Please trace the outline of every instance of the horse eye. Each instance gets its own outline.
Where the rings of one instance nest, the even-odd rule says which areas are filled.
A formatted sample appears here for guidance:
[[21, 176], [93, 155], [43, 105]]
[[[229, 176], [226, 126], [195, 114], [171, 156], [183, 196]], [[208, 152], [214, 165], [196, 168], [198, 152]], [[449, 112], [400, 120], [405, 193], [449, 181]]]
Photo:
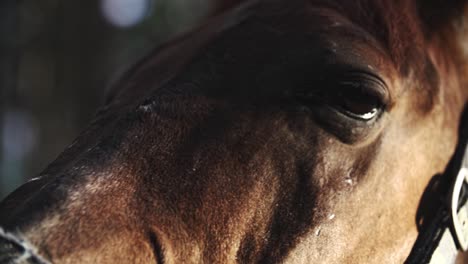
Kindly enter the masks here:
[[341, 85], [340, 88], [329, 94], [324, 99], [326, 104], [353, 118], [365, 121], [369, 121], [377, 117], [381, 110], [383, 105], [378, 97], [372, 94], [365, 88], [359, 86], [355, 87], [350, 87], [347, 85]]
[[319, 89], [311, 91], [304, 91], [296, 93], [296, 98], [301, 102], [308, 105], [325, 105], [334, 109], [347, 116], [360, 121], [370, 121], [378, 117], [384, 108], [383, 99], [379, 91], [381, 89], [374, 87], [379, 84], [368, 80], [351, 80], [349, 81], [343, 81], [330, 84], [325, 84]]

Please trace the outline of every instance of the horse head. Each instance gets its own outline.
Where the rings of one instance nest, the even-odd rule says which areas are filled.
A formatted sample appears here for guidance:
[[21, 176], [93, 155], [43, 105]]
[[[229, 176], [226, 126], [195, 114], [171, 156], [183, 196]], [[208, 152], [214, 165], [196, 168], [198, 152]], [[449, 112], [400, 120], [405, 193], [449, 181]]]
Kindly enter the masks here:
[[266, 0], [230, 2], [198, 28], [158, 48], [125, 74], [114, 86], [106, 103], [86, 130], [43, 172], [8, 196], [0, 205], [0, 262], [23, 261], [30, 263], [131, 263], [402, 263], [408, 256], [418, 235], [417, 214], [427, 187], [434, 177], [444, 172], [457, 146], [461, 116], [468, 99], [468, 22], [465, 17], [465, 1], [379, 1]]

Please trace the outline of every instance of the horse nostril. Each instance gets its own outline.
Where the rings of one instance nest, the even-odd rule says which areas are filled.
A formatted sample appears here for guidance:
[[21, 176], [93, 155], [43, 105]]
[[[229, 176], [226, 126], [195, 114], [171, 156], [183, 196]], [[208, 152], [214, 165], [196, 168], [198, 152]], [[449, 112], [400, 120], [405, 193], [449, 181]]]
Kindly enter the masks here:
[[0, 264], [24, 263], [27, 264], [42, 264], [47, 263], [38, 257], [34, 255], [31, 251], [27, 249], [12, 237], [4, 235], [5, 234], [0, 233]]

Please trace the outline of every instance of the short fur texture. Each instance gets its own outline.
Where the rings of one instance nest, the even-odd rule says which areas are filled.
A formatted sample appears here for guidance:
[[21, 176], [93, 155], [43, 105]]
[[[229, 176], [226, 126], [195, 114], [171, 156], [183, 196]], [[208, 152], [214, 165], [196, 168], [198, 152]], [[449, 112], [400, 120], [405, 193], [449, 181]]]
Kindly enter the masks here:
[[[19, 234], [38, 250], [36, 254], [53, 263], [402, 263], [409, 253], [417, 235], [416, 215], [424, 190], [433, 176], [443, 172], [457, 144], [457, 129], [462, 111], [468, 100], [468, 51], [463, 43], [468, 35], [465, 14], [466, 2], [387, 0], [325, 1], [319, 0], [221, 1], [216, 13], [197, 29], [160, 47], [122, 77], [112, 90], [106, 103], [90, 126], [37, 179], [24, 185], [0, 203], [0, 225], [11, 234]], [[308, 93], [326, 94], [333, 98], [337, 81], [348, 81], [351, 75], [352, 80], [383, 94], [384, 105], [380, 117], [368, 122], [358, 121], [327, 105], [326, 99], [309, 101]]]

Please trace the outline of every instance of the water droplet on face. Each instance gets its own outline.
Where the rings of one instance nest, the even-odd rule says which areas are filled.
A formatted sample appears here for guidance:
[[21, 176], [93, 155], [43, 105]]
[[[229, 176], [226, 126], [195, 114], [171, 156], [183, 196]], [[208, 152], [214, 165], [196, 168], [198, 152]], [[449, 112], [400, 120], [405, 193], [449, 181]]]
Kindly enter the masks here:
[[153, 103], [147, 103], [149, 104], [144, 104], [139, 106], [138, 109], [143, 112], [152, 112], [154, 104], [153, 106]]
[[325, 182], [324, 178], [320, 178], [319, 181], [319, 187], [322, 188], [324, 186]]
[[321, 227], [318, 227], [315, 232], [315, 235], [318, 236], [320, 235], [321, 231]]
[[353, 180], [350, 178], [346, 178], [345, 181], [346, 184], [349, 185], [353, 185]]
[[329, 215], [328, 219], [331, 220], [333, 220], [335, 218], [335, 214], [330, 214], [332, 215]]
[[350, 186], [354, 185], [354, 181], [352, 177], [353, 172], [353, 168], [350, 168], [347, 172], [346, 177], [345, 175], [344, 181], [346, 185]]
[[335, 21], [331, 24], [331, 27], [340, 27], [342, 25], [341, 22]]

